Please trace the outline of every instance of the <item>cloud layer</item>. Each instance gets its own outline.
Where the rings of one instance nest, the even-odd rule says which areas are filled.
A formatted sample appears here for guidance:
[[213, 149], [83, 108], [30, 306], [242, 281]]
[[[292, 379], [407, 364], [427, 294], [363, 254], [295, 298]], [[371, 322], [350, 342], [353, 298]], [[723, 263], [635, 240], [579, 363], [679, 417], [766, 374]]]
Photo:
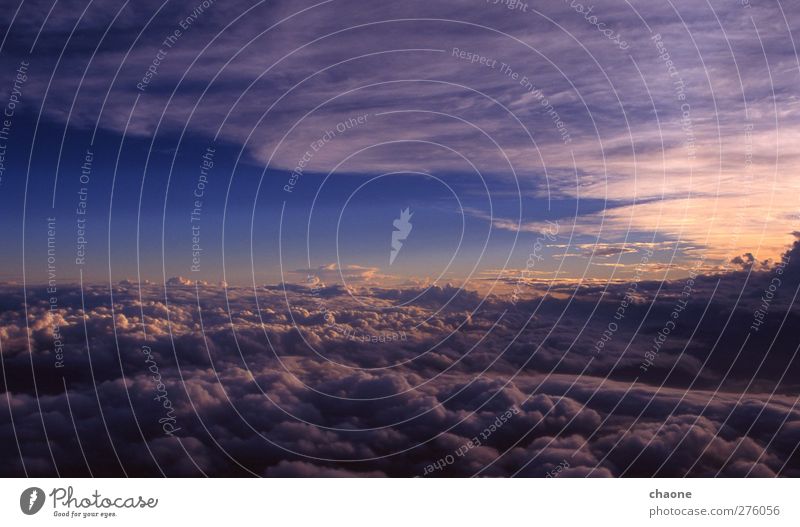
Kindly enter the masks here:
[[[253, 290], [171, 282], [166, 288], [128, 283], [115, 285], [112, 304], [107, 287], [85, 287], [83, 312], [78, 287], [58, 290], [60, 308], [52, 313], [45, 290], [28, 288], [27, 330], [20, 288], [4, 285], [1, 339], [3, 348], [2, 467], [3, 475], [108, 475], [415, 476], [546, 476], [559, 465], [566, 466], [558, 476], [799, 476], [800, 410], [797, 406], [796, 310], [793, 306], [800, 279], [798, 243], [780, 266], [693, 278], [689, 296], [686, 281], [652, 282], [631, 283], [606, 286], [554, 285], [549, 293], [532, 286], [516, 303], [503, 293], [486, 297], [454, 288], [349, 290], [344, 289], [273, 286]], [[750, 329], [776, 275], [783, 279], [756, 331]], [[63, 358], [55, 357], [55, 331], [63, 344]], [[686, 308], [672, 315], [683, 298]]]

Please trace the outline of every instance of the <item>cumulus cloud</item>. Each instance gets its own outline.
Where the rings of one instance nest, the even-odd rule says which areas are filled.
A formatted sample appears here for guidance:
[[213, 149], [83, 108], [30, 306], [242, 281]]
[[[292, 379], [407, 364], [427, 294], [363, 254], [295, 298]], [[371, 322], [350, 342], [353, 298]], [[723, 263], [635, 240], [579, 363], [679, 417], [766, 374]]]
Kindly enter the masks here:
[[[88, 286], [83, 295], [90, 299], [85, 316], [79, 307], [80, 290], [64, 289], [62, 308], [51, 313], [44, 290], [29, 288], [27, 329], [18, 288], [3, 285], [2, 342], [3, 348], [2, 465], [3, 475], [127, 475], [396, 476], [666, 476], [788, 476], [800, 474], [795, 346], [790, 328], [799, 315], [790, 300], [796, 285], [777, 292], [765, 322], [742, 349], [746, 331], [778, 266], [763, 270], [696, 277], [687, 298], [685, 280], [639, 283], [632, 297], [629, 284], [560, 287], [571, 294], [532, 296], [514, 303], [501, 293], [486, 297], [458, 288], [340, 290], [321, 297], [307, 287], [269, 286], [255, 290], [214, 286], [168, 288], [127, 282], [115, 286], [113, 301], [103, 286]], [[54, 344], [56, 328], [63, 341], [63, 366], [57, 366]], [[783, 267], [786, 282], [799, 283], [795, 264]], [[689, 298], [686, 308], [673, 317], [678, 300]], [[655, 350], [650, 367], [641, 369], [649, 351]]]

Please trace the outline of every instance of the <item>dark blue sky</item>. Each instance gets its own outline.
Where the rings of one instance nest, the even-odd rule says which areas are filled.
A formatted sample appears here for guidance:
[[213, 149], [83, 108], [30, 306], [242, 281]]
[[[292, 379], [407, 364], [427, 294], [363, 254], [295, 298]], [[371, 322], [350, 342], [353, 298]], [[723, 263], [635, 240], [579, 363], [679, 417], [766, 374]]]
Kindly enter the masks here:
[[[175, 276], [242, 283], [304, 280], [309, 269], [369, 284], [491, 278], [522, 269], [547, 220], [559, 222], [558, 238], [547, 242], [537, 273], [564, 278], [630, 276], [640, 248], [657, 248], [650, 276], [683, 275], [699, 261], [724, 269], [731, 257], [747, 252], [773, 259], [790, 243], [795, 225], [796, 154], [786, 149], [797, 129], [796, 58], [782, 43], [795, 26], [793, 15], [772, 4], [717, 11], [716, 6], [633, 4], [638, 21], [616, 2], [597, 2], [589, 16], [578, 3], [558, 2], [515, 10], [488, 2], [403, 3], [377, 9], [369, 2], [336, 1], [304, 6], [296, 3], [182, 4], [65, 1], [26, 3], [18, 16], [6, 9], [0, 55], [0, 85], [10, 98], [19, 91], [12, 116], [0, 202], [3, 226], [2, 280], [21, 280], [23, 243], [29, 281], [45, 278], [47, 218], [56, 217], [58, 277], [74, 281], [81, 267], [89, 281], [141, 279], [159, 280]], [[388, 263], [393, 222], [407, 206], [412, 210], [414, 228], [394, 265]], [[87, 264], [74, 264], [79, 233], [75, 209], [85, 186]], [[214, 148], [198, 218], [190, 222], [204, 154]], [[79, 181], [88, 148], [94, 154], [88, 184]], [[624, 44], [597, 29], [600, 22], [623, 37]], [[289, 183], [299, 163], [303, 174]]]

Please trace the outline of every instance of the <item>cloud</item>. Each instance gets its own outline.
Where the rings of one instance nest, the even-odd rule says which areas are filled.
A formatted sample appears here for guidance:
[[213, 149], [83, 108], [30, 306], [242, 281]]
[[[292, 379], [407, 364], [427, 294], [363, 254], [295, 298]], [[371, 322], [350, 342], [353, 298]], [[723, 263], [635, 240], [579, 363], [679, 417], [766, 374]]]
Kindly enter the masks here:
[[335, 263], [331, 263], [308, 269], [299, 269], [292, 271], [292, 274], [301, 276], [310, 286], [317, 285], [324, 286], [324, 282], [339, 282], [343, 280], [349, 284], [356, 284], [360, 285], [373, 283], [377, 283], [390, 277], [379, 273], [380, 269], [376, 267], [368, 267], [351, 264], [341, 267]]
[[[340, 176], [417, 171], [475, 178], [516, 197], [518, 181], [543, 217], [572, 218], [579, 259], [616, 272], [615, 262], [643, 249], [679, 252], [677, 279], [663, 263], [648, 263], [648, 278], [561, 280], [505, 272], [490, 296], [458, 282], [438, 284], [387, 275], [371, 266], [328, 264], [292, 270], [282, 283], [242, 288], [174, 276], [162, 284], [126, 280], [115, 284], [59, 285], [55, 308], [45, 286], [0, 285], [0, 442], [0, 476], [509, 476], [544, 477], [560, 466], [559, 476], [800, 476], [796, 292], [800, 281], [800, 235], [792, 240], [798, 164], [797, 60], [789, 40], [797, 25], [772, 4], [720, 13], [697, 3], [640, 5], [657, 38], [621, 2], [598, 2], [594, 13], [631, 43], [625, 53], [559, 1], [522, 14], [479, 1], [441, 2], [287, 2], [215, 4], [162, 53], [188, 9], [155, 1], [126, 3], [109, 1], [86, 10], [84, 1], [25, 2], [12, 26], [13, 9], [1, 13], [10, 29], [0, 63], [0, 84], [10, 87], [41, 26], [27, 81], [18, 129], [34, 114], [73, 133], [96, 129], [127, 142], [155, 138], [155, 154], [188, 152], [202, 142], [241, 148], [241, 163], [284, 175], [292, 171]], [[548, 222], [467, 208], [463, 212], [504, 232], [548, 232]], [[596, 203], [586, 209], [550, 211], [551, 196]], [[678, 72], [680, 94], [663, 58], [667, 50]], [[266, 181], [265, 192], [280, 191], [286, 178]]]
[[[277, 2], [254, 6], [246, 1], [212, 5], [168, 50], [145, 92], [136, 87], [189, 9], [150, 1], [124, 6], [120, 1], [88, 8], [74, 0], [50, 6], [45, 2], [26, 2], [10, 31], [2, 59], [3, 85], [11, 85], [18, 64], [47, 15], [37, 47], [44, 56], [34, 61], [24, 96], [51, 122], [142, 137], [187, 135], [241, 146], [247, 162], [289, 173], [302, 162], [304, 173], [372, 173], [417, 170], [446, 174], [479, 172], [486, 180], [533, 181], [539, 197], [564, 194], [574, 197], [626, 201], [632, 205], [587, 216], [576, 224], [583, 233], [596, 233], [603, 217], [603, 237], [619, 243], [631, 229], [711, 247], [722, 263], [758, 246], [760, 259], [775, 258], [786, 244], [797, 181], [785, 175], [798, 172], [800, 157], [793, 153], [800, 131], [795, 93], [797, 60], [790, 39], [797, 23], [772, 4], [720, 13], [705, 5], [687, 3], [674, 8], [660, 3], [637, 7], [646, 19], [658, 19], [655, 36], [629, 6], [606, 1], [593, 4], [597, 18], [623, 35], [630, 49], [621, 50], [565, 3], [555, 2], [521, 13], [475, 1], [437, 3], [414, 1], [383, 5]], [[541, 226], [527, 218], [496, 218], [496, 228], [537, 232]], [[676, 70], [674, 76], [661, 58], [667, 52]], [[112, 19], [114, 24], [101, 46], [95, 46]], [[74, 26], [83, 39], [66, 44]], [[756, 34], [754, 22], [772, 28]], [[464, 60], [461, 51], [486, 61]], [[327, 137], [323, 148], [310, 147]], [[676, 76], [684, 87], [676, 94]]]
[[[686, 282], [640, 282], [632, 297], [629, 284], [558, 286], [571, 294], [524, 298], [514, 304], [501, 294], [485, 297], [458, 288], [398, 289], [366, 288], [323, 296], [329, 319], [321, 315], [320, 299], [308, 287], [271, 286], [254, 290], [206, 285], [199, 288], [164, 288], [152, 283], [139, 285], [121, 284], [115, 292], [112, 311], [106, 286], [88, 286], [86, 317], [76, 306], [80, 292], [66, 287], [58, 313], [50, 313], [44, 289], [28, 288], [30, 355], [21, 298], [13, 285], [3, 286], [2, 332], [4, 384], [1, 396], [2, 475], [130, 475], [399, 476], [545, 476], [560, 465], [558, 476], [793, 476], [800, 471], [795, 349], [790, 331], [784, 338], [776, 325], [782, 317], [798, 319], [787, 289], [776, 295], [762, 329], [749, 337], [751, 346], [740, 348], [762, 293], [778, 267], [765, 270], [696, 277], [688, 306], [675, 319], [672, 315]], [[56, 325], [65, 344], [64, 367], [57, 367], [53, 345]], [[639, 368], [656, 341], [660, 343], [652, 365], [644, 372]], [[793, 264], [784, 269], [786, 282], [800, 278]], [[659, 340], [659, 331], [671, 320], [669, 339]]]

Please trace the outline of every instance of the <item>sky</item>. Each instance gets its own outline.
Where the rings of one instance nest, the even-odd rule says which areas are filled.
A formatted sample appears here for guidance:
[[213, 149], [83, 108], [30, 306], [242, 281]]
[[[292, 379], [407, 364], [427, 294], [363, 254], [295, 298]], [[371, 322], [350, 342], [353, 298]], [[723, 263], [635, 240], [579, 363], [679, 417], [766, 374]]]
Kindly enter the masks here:
[[796, 297], [800, 288], [800, 101], [798, 97], [800, 17], [788, 2], [629, 0], [519, 2], [510, 0], [410, 1], [27, 0], [0, 11], [0, 399], [0, 475], [205, 476], [800, 476]]
[[[730, 6], [716, 2], [600, 2], [584, 6], [575, 2], [406, 2], [385, 6], [346, 1], [313, 3], [263, 2], [186, 5], [152, 2], [63, 2], [30, 2], [4, 13], [0, 82], [11, 98], [16, 81], [20, 102], [13, 108], [0, 196], [4, 225], [3, 279], [44, 281], [47, 218], [56, 217], [59, 276], [77, 281], [81, 272], [88, 281], [188, 279], [245, 284], [303, 282], [304, 270], [337, 267], [363, 284], [473, 283], [520, 272], [547, 221], [559, 223], [558, 241], [549, 240], [537, 270], [547, 279], [629, 279], [633, 274], [640, 249], [656, 244], [657, 254], [645, 271], [650, 278], [684, 276], [697, 265], [729, 271], [731, 258], [750, 252], [759, 260], [775, 259], [792, 243], [798, 215], [796, 162], [798, 64], [793, 41], [794, 17], [775, 2]], [[413, 213], [413, 230], [396, 262], [389, 266], [392, 223], [407, 206]], [[86, 187], [88, 263], [76, 266], [78, 192]], [[79, 182], [87, 151], [94, 154], [87, 185]], [[199, 269], [192, 270], [193, 244], [202, 249]], [[191, 220], [202, 176], [200, 215]], [[201, 176], [205, 154], [213, 166]]]

